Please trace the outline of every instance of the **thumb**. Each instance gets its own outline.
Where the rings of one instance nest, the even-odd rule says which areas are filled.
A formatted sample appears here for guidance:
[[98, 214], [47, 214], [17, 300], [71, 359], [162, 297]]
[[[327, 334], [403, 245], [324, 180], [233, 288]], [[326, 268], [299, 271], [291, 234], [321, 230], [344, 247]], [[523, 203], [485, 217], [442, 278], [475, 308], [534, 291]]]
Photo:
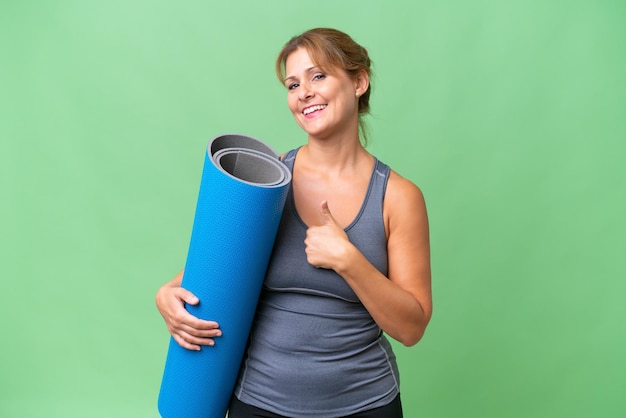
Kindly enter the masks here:
[[181, 288], [180, 292], [180, 298], [187, 304], [192, 305], [196, 305], [199, 303], [199, 299], [191, 292], [185, 289]]
[[326, 224], [332, 224], [336, 223], [336, 222], [329, 208], [328, 203], [325, 199], [321, 204], [320, 207], [320, 212], [322, 216], [322, 218]]

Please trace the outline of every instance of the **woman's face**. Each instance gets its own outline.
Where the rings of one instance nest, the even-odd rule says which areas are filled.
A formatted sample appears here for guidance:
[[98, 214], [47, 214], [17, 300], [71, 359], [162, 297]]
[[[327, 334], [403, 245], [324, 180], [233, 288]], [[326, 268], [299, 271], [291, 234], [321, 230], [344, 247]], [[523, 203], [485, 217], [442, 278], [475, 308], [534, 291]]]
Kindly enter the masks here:
[[354, 129], [358, 135], [358, 105], [359, 81], [351, 79], [346, 72], [337, 68], [330, 69], [332, 73], [324, 72], [312, 62], [307, 49], [299, 48], [287, 57], [285, 65], [285, 84], [288, 90], [288, 105], [298, 125], [312, 137], [321, 139], [329, 137], [334, 134], [349, 133]]

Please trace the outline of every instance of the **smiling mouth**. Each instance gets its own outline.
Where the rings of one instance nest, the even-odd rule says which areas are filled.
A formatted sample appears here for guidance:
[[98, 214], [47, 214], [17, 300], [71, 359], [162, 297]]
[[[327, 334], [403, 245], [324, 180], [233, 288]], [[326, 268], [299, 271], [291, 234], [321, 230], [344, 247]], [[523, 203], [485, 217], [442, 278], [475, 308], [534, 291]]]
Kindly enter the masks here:
[[315, 112], [320, 111], [326, 108], [328, 106], [326, 105], [315, 105], [306, 108], [302, 111], [303, 115], [307, 116]]

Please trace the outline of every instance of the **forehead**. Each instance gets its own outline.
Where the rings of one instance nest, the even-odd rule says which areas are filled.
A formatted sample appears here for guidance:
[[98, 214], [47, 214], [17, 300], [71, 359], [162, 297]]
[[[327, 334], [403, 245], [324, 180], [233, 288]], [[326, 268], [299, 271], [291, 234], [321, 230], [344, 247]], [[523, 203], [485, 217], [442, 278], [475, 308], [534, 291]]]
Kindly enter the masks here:
[[289, 77], [291, 73], [306, 70], [317, 65], [313, 60], [307, 49], [303, 48], [299, 48], [287, 56], [285, 63], [285, 68], [286, 76]]
[[299, 73], [303, 73], [312, 70], [312, 69], [321, 70], [326, 73], [338, 76], [348, 76], [346, 72], [340, 67], [330, 62], [326, 62], [324, 55], [312, 53], [305, 47], [300, 47], [288, 55], [285, 61], [285, 79], [290, 78], [297, 78]]

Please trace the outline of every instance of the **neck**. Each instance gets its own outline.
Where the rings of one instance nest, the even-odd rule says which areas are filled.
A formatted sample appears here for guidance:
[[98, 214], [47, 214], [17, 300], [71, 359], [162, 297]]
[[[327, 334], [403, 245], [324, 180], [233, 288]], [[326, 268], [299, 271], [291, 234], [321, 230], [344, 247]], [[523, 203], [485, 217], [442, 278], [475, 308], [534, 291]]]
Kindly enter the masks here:
[[307, 165], [314, 167], [321, 171], [340, 171], [347, 169], [355, 168], [361, 163], [371, 158], [370, 154], [363, 148], [357, 135], [350, 138], [336, 139], [324, 139], [322, 140], [309, 137], [308, 143], [302, 147]]

